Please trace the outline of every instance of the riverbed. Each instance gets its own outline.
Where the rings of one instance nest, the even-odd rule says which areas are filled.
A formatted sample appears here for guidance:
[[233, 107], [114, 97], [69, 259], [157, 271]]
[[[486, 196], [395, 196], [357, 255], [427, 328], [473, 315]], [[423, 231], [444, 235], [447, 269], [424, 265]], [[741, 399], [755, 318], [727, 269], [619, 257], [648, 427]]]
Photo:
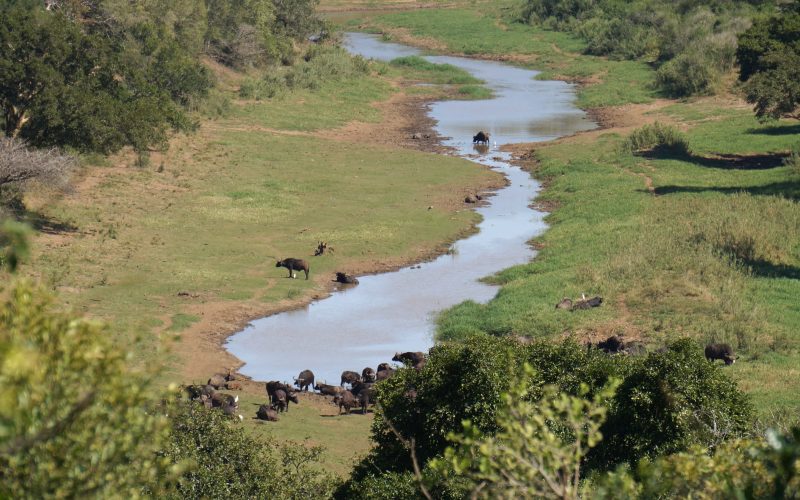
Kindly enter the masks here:
[[[537, 72], [497, 62], [447, 56], [424, 55], [430, 62], [453, 64], [484, 81], [494, 94], [492, 99], [469, 101], [441, 101], [430, 104], [430, 116], [437, 122], [435, 129], [455, 154], [487, 166], [504, 174], [510, 182], [476, 210], [483, 218], [476, 234], [455, 243], [448, 253], [434, 260], [388, 273], [359, 277], [359, 286], [342, 289], [301, 309], [284, 312], [256, 320], [227, 340], [226, 349], [245, 363], [240, 372], [257, 380], [290, 380], [304, 369], [312, 369], [318, 379], [337, 384], [342, 370], [359, 371], [391, 360], [395, 352], [426, 351], [433, 345], [434, 322], [437, 312], [466, 300], [484, 303], [496, 296], [498, 287], [482, 283], [480, 279], [512, 266], [529, 262], [536, 254], [527, 242], [545, 230], [544, 214], [529, 206], [541, 187], [530, 175], [509, 163], [510, 155], [497, 149], [506, 144], [546, 141], [597, 127], [583, 111], [575, 107], [575, 87], [564, 82], [534, 80]], [[344, 46], [354, 54], [383, 61], [409, 55], [423, 55], [419, 49], [382, 41], [378, 35], [347, 33]], [[472, 143], [472, 138], [480, 129], [491, 134], [489, 148], [477, 148]]]

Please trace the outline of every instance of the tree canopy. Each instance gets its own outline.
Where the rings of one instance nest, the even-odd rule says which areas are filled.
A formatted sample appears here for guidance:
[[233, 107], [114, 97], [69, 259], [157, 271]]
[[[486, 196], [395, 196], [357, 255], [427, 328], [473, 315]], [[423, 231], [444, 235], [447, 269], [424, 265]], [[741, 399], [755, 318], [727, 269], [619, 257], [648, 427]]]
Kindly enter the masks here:
[[740, 36], [737, 57], [740, 67], [740, 75], [747, 101], [754, 104], [756, 116], [762, 119], [776, 119], [784, 114], [793, 113], [800, 104], [800, 2], [795, 2], [779, 15], [758, 20]]

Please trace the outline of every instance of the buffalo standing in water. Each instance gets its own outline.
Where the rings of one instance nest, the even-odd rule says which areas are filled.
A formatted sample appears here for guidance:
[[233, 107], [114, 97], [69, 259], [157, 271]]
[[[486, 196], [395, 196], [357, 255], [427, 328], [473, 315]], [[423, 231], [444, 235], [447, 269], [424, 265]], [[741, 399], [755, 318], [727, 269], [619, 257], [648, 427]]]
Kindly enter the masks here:
[[483, 131], [479, 131], [474, 137], [473, 135], [473, 143], [483, 144], [488, 145], [490, 140], [490, 134], [488, 133], [484, 133]]

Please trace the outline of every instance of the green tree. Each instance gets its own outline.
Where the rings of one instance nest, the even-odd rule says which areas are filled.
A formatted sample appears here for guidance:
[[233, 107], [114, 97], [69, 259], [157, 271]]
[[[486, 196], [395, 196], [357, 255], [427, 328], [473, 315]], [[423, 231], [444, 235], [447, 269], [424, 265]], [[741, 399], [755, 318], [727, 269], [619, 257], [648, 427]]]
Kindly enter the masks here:
[[752, 27], [740, 35], [737, 57], [740, 67], [740, 79], [748, 102], [754, 104], [756, 116], [760, 119], [776, 119], [782, 115], [795, 112], [800, 102], [800, 2], [795, 1], [783, 13], [770, 18], [757, 20]]
[[321, 20], [317, 16], [315, 10], [320, 0], [272, 0], [275, 10], [275, 21], [277, 29], [282, 33], [292, 38], [298, 39], [302, 39], [321, 28], [322, 24]]
[[[473, 485], [471, 498], [578, 498], [581, 485], [581, 466], [588, 450], [598, 444], [602, 438], [600, 428], [607, 414], [606, 403], [613, 393], [618, 381], [612, 380], [590, 400], [585, 398], [590, 389], [584, 383], [576, 396], [561, 392], [554, 386], [545, 386], [543, 396], [535, 402], [529, 399], [528, 381], [524, 380], [504, 396], [504, 403], [497, 413], [498, 432], [493, 435], [484, 435], [468, 421], [464, 423], [464, 434], [451, 434], [449, 438], [456, 443], [458, 447], [446, 449], [443, 458], [435, 461], [432, 467], [442, 472], [469, 478]], [[534, 371], [526, 364], [525, 371], [529, 377]]]
[[40, 2], [20, 1], [0, 5], [0, 45], [5, 48], [0, 54], [0, 106], [4, 111], [3, 131], [10, 137], [19, 136], [35, 146], [69, 146], [82, 151], [113, 152], [126, 145], [142, 150], [165, 143], [169, 129], [186, 129], [190, 124], [179, 104], [192, 95], [201, 95], [211, 85], [207, 73], [195, 63], [191, 64], [168, 44], [147, 46], [139, 39], [135, 44], [125, 28], [98, 7], [82, 11], [78, 19], [67, 15], [73, 11], [66, 8], [46, 11]]
[[316, 465], [323, 450], [319, 447], [308, 447], [298, 443], [287, 443], [280, 445], [270, 439], [261, 439], [247, 433], [237, 421], [233, 421], [217, 409], [208, 409], [194, 402], [180, 401], [171, 406], [170, 413], [172, 429], [169, 439], [159, 454], [176, 464], [185, 464], [185, 470], [167, 496], [173, 498], [272, 498], [276, 499], [327, 498], [336, 484], [332, 476], [318, 471]]
[[0, 395], [0, 497], [29, 498], [62, 497], [139, 497], [144, 488], [159, 495], [176, 471], [166, 459], [156, 454], [167, 435], [167, 418], [150, 403], [154, 397], [149, 374], [131, 371], [127, 365], [127, 354], [113, 345], [107, 330], [99, 324], [57, 311], [52, 299], [38, 288], [22, 280], [2, 291], [3, 300], [0, 304]]

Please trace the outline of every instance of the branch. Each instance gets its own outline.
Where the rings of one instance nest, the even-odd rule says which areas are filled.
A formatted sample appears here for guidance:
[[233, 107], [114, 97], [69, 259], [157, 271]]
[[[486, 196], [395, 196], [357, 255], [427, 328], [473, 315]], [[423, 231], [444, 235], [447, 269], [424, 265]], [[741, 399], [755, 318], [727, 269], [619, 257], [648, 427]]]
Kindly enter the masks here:
[[83, 395], [64, 418], [51, 426], [40, 431], [35, 435], [28, 437], [19, 437], [11, 441], [2, 448], [0, 448], [0, 455], [11, 455], [26, 451], [41, 442], [46, 441], [61, 433], [82, 413], [93, 403], [96, 395], [96, 391], [92, 391]]
[[410, 441], [403, 438], [399, 432], [394, 426], [380, 405], [377, 405], [379, 409], [383, 414], [384, 419], [392, 432], [405, 448], [409, 450], [415, 475], [421, 491], [428, 500], [433, 500], [431, 495], [423, 483], [423, 478], [416, 455], [415, 448], [415, 439], [411, 437]]

